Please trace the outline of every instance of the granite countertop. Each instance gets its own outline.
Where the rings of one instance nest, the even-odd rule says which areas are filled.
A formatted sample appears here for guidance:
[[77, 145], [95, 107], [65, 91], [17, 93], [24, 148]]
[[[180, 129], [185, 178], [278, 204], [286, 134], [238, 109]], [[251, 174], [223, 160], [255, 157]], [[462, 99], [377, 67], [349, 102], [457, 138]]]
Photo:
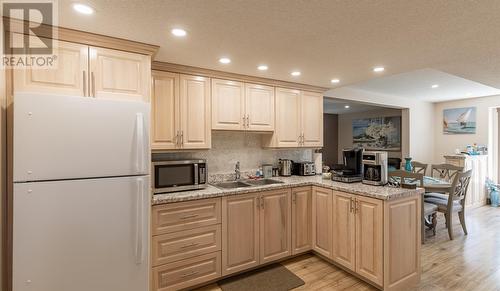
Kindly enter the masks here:
[[274, 177], [271, 179], [282, 181], [285, 183], [234, 189], [220, 189], [214, 186], [210, 185], [205, 189], [189, 191], [175, 192], [164, 194], [153, 195], [152, 201], [152, 205], [157, 205], [184, 201], [195, 200], [241, 194], [295, 187], [306, 186], [317, 186], [350, 193], [374, 198], [384, 200], [392, 200], [400, 198], [423, 194], [425, 190], [421, 188], [415, 189], [405, 189], [386, 186], [373, 186], [360, 183], [344, 183], [322, 179], [321, 175], [316, 176], [308, 176]]

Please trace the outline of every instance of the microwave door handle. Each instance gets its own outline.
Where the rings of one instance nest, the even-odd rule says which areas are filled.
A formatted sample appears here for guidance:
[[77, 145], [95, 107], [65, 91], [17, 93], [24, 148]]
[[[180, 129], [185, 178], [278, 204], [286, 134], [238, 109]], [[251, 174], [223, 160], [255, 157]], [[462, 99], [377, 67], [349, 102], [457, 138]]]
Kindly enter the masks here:
[[199, 165], [196, 163], [195, 162], [193, 169], [194, 167], [194, 185], [198, 185], [199, 183]]
[[144, 195], [145, 191], [144, 190], [145, 184], [143, 178], [138, 178], [137, 181], [136, 217], [136, 231], [135, 250], [136, 264], [138, 265], [143, 263], [144, 259], [143, 239], [144, 235]]

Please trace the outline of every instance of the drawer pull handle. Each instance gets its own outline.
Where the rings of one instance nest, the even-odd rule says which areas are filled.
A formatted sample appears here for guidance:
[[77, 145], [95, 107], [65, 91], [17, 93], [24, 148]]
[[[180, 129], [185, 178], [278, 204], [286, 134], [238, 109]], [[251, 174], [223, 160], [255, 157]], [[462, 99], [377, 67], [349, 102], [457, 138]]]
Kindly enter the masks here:
[[199, 243], [192, 243], [179, 247], [182, 249], [188, 248], [190, 247], [194, 247], [199, 245]]
[[198, 271], [195, 271], [181, 275], [181, 278], [183, 278], [195, 275], [199, 273]]
[[179, 218], [181, 219], [187, 219], [194, 218], [198, 216], [198, 214], [189, 214], [191, 215], [186, 215]]

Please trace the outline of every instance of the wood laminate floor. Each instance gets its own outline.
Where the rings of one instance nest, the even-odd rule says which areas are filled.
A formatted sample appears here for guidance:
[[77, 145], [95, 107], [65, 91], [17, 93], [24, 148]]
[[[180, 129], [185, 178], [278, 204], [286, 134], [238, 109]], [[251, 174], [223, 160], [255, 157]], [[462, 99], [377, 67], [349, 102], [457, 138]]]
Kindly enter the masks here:
[[[500, 290], [500, 208], [485, 206], [465, 212], [469, 235], [464, 236], [456, 215], [454, 219], [455, 240], [450, 241], [444, 223], [444, 218], [442, 214], [438, 215], [437, 235], [433, 236], [428, 231], [426, 242], [422, 247], [422, 267], [423, 271], [421, 281], [416, 290], [468, 290], [481, 291]], [[282, 264], [305, 281], [305, 285], [293, 290], [376, 290], [376, 289], [314, 255], [307, 254], [283, 262]], [[222, 290], [215, 284], [211, 284], [196, 290], [200, 291], [217, 291]]]

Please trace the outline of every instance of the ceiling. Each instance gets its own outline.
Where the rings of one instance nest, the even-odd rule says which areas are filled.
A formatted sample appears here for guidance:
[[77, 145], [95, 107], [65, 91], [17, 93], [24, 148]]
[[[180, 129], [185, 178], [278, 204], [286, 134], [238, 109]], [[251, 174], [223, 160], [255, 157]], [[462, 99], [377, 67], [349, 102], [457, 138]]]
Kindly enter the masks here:
[[[500, 8], [500, 0], [464, 1], [441, 1], [425, 0], [417, 1], [379, 0], [375, 1], [287, 0], [188, 0], [129, 0], [78, 0], [94, 7], [97, 13], [91, 15], [80, 15], [71, 9], [72, 0], [59, 0], [59, 25], [66, 27], [160, 45], [156, 60], [272, 78], [332, 88], [330, 79], [338, 78], [342, 81], [336, 87], [355, 84], [377, 77], [386, 76], [428, 68], [435, 69], [494, 87], [500, 88]], [[183, 27], [189, 34], [184, 38], [177, 38], [171, 35], [170, 30], [175, 27]], [[226, 66], [217, 62], [222, 55], [231, 58], [232, 62]], [[376, 74], [371, 70], [376, 66], [385, 66], [385, 72]], [[270, 67], [266, 72], [257, 71], [257, 66], [264, 63]], [[300, 70], [303, 74], [298, 77], [289, 76], [292, 70]]]
[[352, 88], [380, 94], [410, 98], [416, 100], [432, 102], [439, 102], [452, 100], [472, 98], [484, 96], [499, 95], [500, 90], [486, 85], [433, 69], [423, 69], [410, 72], [372, 79], [350, 86]]
[[[344, 114], [357, 113], [380, 109], [387, 109], [387, 108], [356, 102], [335, 98], [330, 98], [326, 97], [322, 100], [324, 105], [323, 107], [324, 113], [333, 114]], [[350, 108], [345, 108], [346, 104]]]

